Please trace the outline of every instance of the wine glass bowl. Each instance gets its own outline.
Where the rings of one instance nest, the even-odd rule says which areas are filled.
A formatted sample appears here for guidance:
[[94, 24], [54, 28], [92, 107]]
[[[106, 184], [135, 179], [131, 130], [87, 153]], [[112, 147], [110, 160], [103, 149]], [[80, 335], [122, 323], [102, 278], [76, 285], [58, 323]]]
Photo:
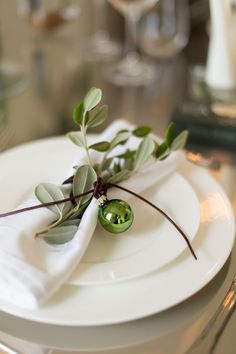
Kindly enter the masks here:
[[29, 83], [29, 76], [27, 70], [24, 68], [19, 64], [8, 60], [5, 60], [0, 62], [0, 101], [11, 97], [16, 95], [20, 93], [27, 88], [27, 87]]
[[89, 38], [84, 46], [84, 55], [87, 60], [92, 61], [106, 61], [116, 57], [120, 55], [121, 51], [121, 45], [112, 39], [109, 34], [106, 27], [107, 17], [107, 5], [105, 0], [93, 0], [94, 16], [93, 20], [94, 26], [94, 34]]
[[141, 22], [140, 39], [140, 45], [143, 51], [150, 56], [161, 59], [171, 58], [180, 52], [187, 44], [189, 37], [189, 13], [187, 0], [159, 0], [158, 6], [145, 16], [144, 17]]
[[2, 49], [2, 42], [1, 31], [0, 34], [0, 116], [2, 116], [1, 111], [2, 105], [5, 100], [20, 93], [28, 86], [29, 80], [29, 76], [28, 71], [19, 64], [8, 59], [5, 59]]
[[115, 84], [122, 86], [141, 86], [146, 85], [155, 80], [156, 76], [156, 67], [143, 59], [138, 53], [136, 49], [137, 41], [137, 24], [143, 14], [158, 2], [158, 0], [107, 0], [110, 4], [124, 16], [126, 24], [126, 55], [121, 61], [108, 68], [105, 73], [107, 79]]
[[142, 15], [156, 4], [158, 0], [108, 0], [112, 5], [117, 10], [124, 15], [128, 12], [132, 12], [135, 17], [141, 17]]

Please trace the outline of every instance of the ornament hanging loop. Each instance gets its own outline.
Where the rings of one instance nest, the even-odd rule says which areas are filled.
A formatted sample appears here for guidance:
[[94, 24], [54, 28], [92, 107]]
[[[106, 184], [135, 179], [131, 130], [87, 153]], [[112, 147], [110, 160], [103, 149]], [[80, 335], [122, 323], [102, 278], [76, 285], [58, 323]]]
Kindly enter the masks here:
[[93, 186], [94, 186], [93, 195], [98, 201], [104, 199], [104, 204], [105, 200], [107, 193], [108, 185], [104, 183], [103, 182], [101, 178], [99, 177], [96, 182], [95, 182]]

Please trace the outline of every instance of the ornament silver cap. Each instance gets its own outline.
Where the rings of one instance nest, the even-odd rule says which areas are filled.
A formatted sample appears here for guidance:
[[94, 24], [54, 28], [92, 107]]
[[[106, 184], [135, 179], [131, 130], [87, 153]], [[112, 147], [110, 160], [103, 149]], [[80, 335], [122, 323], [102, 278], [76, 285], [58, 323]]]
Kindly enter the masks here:
[[105, 194], [102, 194], [99, 198], [98, 197], [96, 201], [98, 206], [101, 207], [105, 204], [108, 200]]

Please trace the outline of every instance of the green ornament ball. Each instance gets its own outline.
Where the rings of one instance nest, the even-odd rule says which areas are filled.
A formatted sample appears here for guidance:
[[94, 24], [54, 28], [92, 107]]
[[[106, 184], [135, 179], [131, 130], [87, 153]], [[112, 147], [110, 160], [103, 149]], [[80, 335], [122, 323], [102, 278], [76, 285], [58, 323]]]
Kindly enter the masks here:
[[104, 229], [112, 233], [121, 233], [125, 231], [132, 225], [133, 219], [134, 218], [132, 210], [128, 203], [119, 199], [113, 199], [105, 202], [99, 209], [99, 220]]

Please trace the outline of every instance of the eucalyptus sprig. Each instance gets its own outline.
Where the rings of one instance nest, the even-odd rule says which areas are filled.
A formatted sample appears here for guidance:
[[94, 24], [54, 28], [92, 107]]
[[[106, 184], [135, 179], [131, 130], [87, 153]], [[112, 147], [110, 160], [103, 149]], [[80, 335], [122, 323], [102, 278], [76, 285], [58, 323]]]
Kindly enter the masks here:
[[[68, 202], [47, 206], [55, 215], [55, 221], [44, 230], [43, 230], [36, 235], [43, 237], [48, 243], [59, 244], [67, 242], [71, 240], [76, 232], [83, 214], [92, 199], [92, 193], [86, 195], [80, 198], [75, 197], [93, 189], [95, 182], [100, 179], [109, 184], [116, 184], [129, 178], [140, 170], [150, 159], [157, 160], [162, 160], [168, 157], [171, 152], [183, 148], [186, 142], [188, 136], [188, 132], [184, 131], [175, 138], [174, 131], [174, 124], [170, 123], [166, 130], [163, 142], [159, 145], [151, 136], [151, 128], [147, 126], [140, 126], [132, 130], [123, 129], [119, 131], [108, 141], [102, 141], [89, 145], [87, 137], [88, 128], [96, 127], [103, 123], [107, 117], [108, 109], [107, 105], [98, 106], [102, 98], [102, 92], [100, 88], [92, 87], [85, 96], [84, 100], [77, 105], [73, 112], [73, 120], [79, 128], [78, 131], [69, 132], [67, 136], [73, 143], [84, 150], [87, 158], [87, 164], [74, 167], [74, 175], [70, 177], [64, 182], [70, 186], [66, 188], [47, 183], [43, 183], [36, 187], [35, 194], [39, 201], [44, 204], [48, 204], [67, 198]], [[94, 150], [100, 153], [101, 157], [98, 162], [93, 162], [90, 155], [90, 150]], [[127, 145], [131, 137], [137, 138], [137, 148], [131, 150]], [[123, 146], [123, 153], [116, 153], [116, 149], [119, 145]]]
[[182, 131], [179, 135], [175, 137], [174, 130], [174, 124], [172, 121], [167, 128], [165, 132], [164, 138], [163, 142], [159, 145], [158, 145], [156, 150], [155, 153], [155, 157], [159, 160], [163, 160], [169, 156], [171, 152], [178, 150], [183, 149], [186, 144], [188, 138], [188, 134], [189, 134], [187, 130]]
[[71, 132], [66, 135], [71, 139], [71, 141], [77, 145], [85, 149], [86, 154], [89, 165], [92, 166], [92, 164], [89, 153], [89, 149], [94, 148], [96, 151], [96, 147], [92, 146], [88, 146], [87, 137], [87, 131], [88, 127], [94, 127], [103, 123], [106, 118], [107, 114], [107, 107], [105, 104], [98, 109], [94, 111], [94, 109], [100, 102], [102, 97], [102, 93], [101, 89], [96, 88], [92, 87], [86, 95], [83, 101], [77, 106], [75, 108], [73, 112], [73, 119], [76, 124], [79, 125], [79, 131], [75, 132]]

